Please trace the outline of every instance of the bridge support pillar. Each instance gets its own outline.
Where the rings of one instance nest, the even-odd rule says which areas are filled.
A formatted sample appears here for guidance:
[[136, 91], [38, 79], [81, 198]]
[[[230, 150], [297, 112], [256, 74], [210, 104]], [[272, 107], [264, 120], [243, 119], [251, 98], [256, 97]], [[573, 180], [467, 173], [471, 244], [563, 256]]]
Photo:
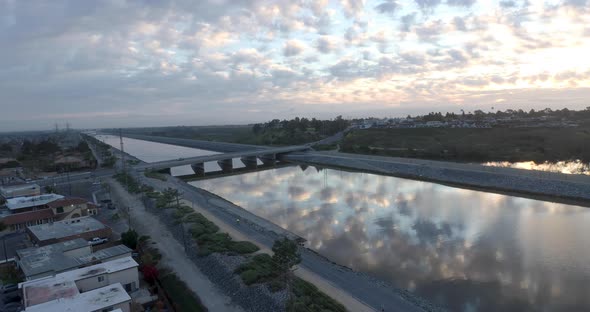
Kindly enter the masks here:
[[223, 172], [231, 172], [233, 169], [233, 163], [232, 159], [224, 159], [222, 160], [218, 160], [217, 162], [221, 168]]
[[172, 175], [171, 172], [171, 168], [165, 168], [157, 171], [160, 173], [165, 174]]
[[266, 154], [264, 155], [260, 155], [258, 158], [266, 165], [274, 165], [276, 162], [276, 154]]
[[251, 169], [257, 168], [257, 158], [254, 156], [249, 156], [245, 157], [241, 157], [240, 159], [242, 162], [246, 167], [246, 168]]
[[194, 172], [197, 176], [201, 176], [201, 177], [205, 175], [205, 172], [204, 163], [197, 163], [195, 164], [191, 164], [191, 167]]

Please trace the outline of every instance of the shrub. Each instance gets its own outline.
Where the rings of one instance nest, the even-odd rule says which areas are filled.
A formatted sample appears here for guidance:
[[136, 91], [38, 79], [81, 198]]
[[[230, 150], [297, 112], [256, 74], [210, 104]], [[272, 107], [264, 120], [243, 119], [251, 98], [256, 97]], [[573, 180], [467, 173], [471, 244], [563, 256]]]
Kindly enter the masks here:
[[259, 276], [257, 271], [253, 270], [248, 270], [241, 273], [240, 272], [240, 276], [245, 284], [248, 285], [254, 284], [255, 283], [259, 280]]
[[248, 241], [242, 241], [238, 242], [232, 242], [229, 246], [230, 251], [233, 251], [240, 254], [246, 254], [255, 252], [259, 250], [259, 247], [252, 243]]

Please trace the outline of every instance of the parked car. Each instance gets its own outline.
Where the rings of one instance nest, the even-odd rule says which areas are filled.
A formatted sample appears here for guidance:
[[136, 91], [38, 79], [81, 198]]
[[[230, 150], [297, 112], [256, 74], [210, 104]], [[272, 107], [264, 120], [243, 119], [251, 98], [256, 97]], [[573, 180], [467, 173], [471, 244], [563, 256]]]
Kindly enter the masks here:
[[18, 290], [18, 285], [16, 284], [7, 284], [2, 286], [1, 291], [4, 294], [9, 293]]
[[92, 239], [89, 242], [90, 245], [97, 245], [102, 244], [108, 242], [108, 238], [102, 238], [96, 237]]

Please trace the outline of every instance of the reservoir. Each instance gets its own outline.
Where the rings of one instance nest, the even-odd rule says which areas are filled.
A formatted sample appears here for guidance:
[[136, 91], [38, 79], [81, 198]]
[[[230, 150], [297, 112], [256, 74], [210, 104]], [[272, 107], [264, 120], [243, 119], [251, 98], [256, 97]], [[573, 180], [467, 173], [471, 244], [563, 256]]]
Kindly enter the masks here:
[[[453, 311], [590, 311], [590, 299], [587, 293], [590, 282], [590, 209], [582, 207], [463, 189], [425, 182], [357, 172], [295, 166], [194, 182], [190, 183], [216, 194], [307, 239], [307, 246], [337, 263], [411, 291]], [[154, 161], [210, 154], [214, 152], [124, 138], [125, 151], [145, 161]], [[119, 137], [99, 136], [103, 141], [119, 148]], [[192, 173], [190, 167], [172, 168], [175, 175]], [[205, 163], [206, 170], [220, 170], [216, 163]]]

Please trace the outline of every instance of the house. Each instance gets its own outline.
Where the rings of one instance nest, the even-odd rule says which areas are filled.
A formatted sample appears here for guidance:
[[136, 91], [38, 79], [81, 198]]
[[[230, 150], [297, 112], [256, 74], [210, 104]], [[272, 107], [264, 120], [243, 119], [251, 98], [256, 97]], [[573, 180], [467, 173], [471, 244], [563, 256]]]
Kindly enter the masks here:
[[132, 250], [123, 245], [118, 245], [110, 247], [93, 252], [93, 248], [84, 238], [78, 238], [73, 240], [61, 242], [41, 247], [34, 247], [18, 250], [15, 258], [17, 265], [24, 274], [26, 280], [32, 280], [68, 271], [74, 269], [131, 256]]
[[97, 206], [89, 202], [85, 199], [76, 197], [69, 197], [58, 200], [48, 203], [47, 206], [52, 210], [55, 215], [57, 220], [62, 220], [67, 219], [78, 218], [84, 216], [90, 216], [95, 215], [99, 212]]
[[112, 231], [110, 228], [99, 221], [91, 217], [82, 217], [80, 218], [70, 219], [26, 227], [26, 230], [32, 242], [38, 246], [42, 246], [75, 239], [76, 238], [82, 238], [86, 240], [89, 240], [95, 237], [111, 237]]
[[11, 231], [22, 229], [28, 226], [39, 225], [57, 221], [95, 215], [98, 213], [98, 207], [84, 199], [75, 197], [66, 197], [55, 194], [48, 194], [32, 197], [21, 197], [9, 199], [7, 203], [8, 210], [0, 215], [0, 221], [7, 225]]
[[36, 196], [41, 195], [41, 190], [39, 184], [18, 184], [20, 185], [6, 186], [0, 187], [0, 195], [5, 199], [9, 199], [17, 197], [30, 196]]
[[117, 309], [126, 312], [130, 311], [131, 298], [128, 293], [136, 290], [139, 284], [138, 265], [130, 256], [95, 265], [21, 283], [18, 285], [22, 290], [22, 297], [26, 312], [34, 312], [73, 311], [80, 312], [111, 311]]

